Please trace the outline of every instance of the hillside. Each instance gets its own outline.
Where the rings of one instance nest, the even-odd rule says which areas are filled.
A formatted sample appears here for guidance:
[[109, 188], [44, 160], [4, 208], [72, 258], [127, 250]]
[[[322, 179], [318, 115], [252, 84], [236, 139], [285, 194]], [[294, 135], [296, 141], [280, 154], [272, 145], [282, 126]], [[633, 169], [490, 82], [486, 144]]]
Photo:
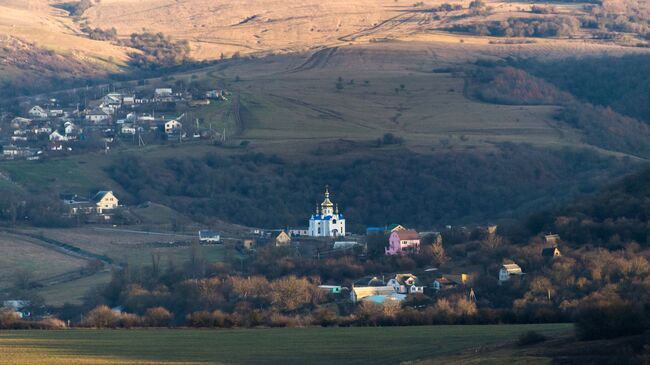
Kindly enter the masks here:
[[650, 184], [650, 168], [627, 177], [596, 194], [582, 198], [558, 210], [545, 212], [533, 215], [528, 222], [528, 228], [534, 233], [545, 231], [557, 232], [568, 241], [580, 244], [592, 244], [615, 249], [634, 241], [642, 247], [648, 247], [649, 242], [648, 235]]
[[[441, 0], [433, 0], [408, 4], [393, 0], [327, 1], [303, 0], [289, 4], [272, 0], [248, 0], [244, 2], [230, 3], [213, 0], [166, 0], [140, 1], [131, 0], [75, 1], [53, 0], [0, 0], [0, 62], [2, 66], [1, 80], [12, 82], [4, 93], [11, 96], [73, 84], [71, 78], [105, 79], [111, 74], [125, 74], [135, 77], [142, 71], [134, 60], [144, 51], [129, 41], [132, 34], [161, 32], [172, 42], [189, 42], [189, 61], [211, 61], [248, 55], [259, 57], [275, 54], [311, 53], [325, 48], [377, 44], [388, 52], [399, 53], [405, 44], [415, 49], [437, 48], [436, 54], [452, 59], [465, 58], [468, 50], [499, 57], [532, 55], [551, 58], [589, 54], [619, 54], [643, 52], [647, 41], [643, 38], [647, 32], [647, 11], [641, 2], [630, 0], [624, 8], [612, 6], [611, 1], [593, 10], [581, 2], [539, 6], [529, 3], [493, 1], [471, 3], [467, 0], [449, 4]], [[552, 30], [549, 34], [531, 33], [523, 36], [489, 28], [495, 26], [520, 27], [523, 23]], [[629, 21], [614, 23], [613, 15], [627, 15]], [[520, 23], [505, 24], [516, 18]]]
[[20, 87], [26, 87], [20, 82], [33, 82], [43, 77], [52, 78], [64, 76], [69, 77], [102, 77], [108, 72], [116, 72], [124, 65], [128, 58], [124, 47], [117, 46], [104, 42], [91, 40], [84, 34], [66, 11], [55, 7], [61, 1], [43, 0], [0, 0], [0, 71], [0, 81], [13, 80]]

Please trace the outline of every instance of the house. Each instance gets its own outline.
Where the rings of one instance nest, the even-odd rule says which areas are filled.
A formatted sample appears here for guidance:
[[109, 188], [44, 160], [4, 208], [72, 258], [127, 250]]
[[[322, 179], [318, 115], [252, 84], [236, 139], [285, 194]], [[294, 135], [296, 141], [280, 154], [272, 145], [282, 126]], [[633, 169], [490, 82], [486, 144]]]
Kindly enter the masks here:
[[397, 224], [391, 224], [386, 227], [386, 231], [389, 232], [403, 231], [407, 229], [401, 225]]
[[557, 257], [561, 256], [561, 253], [558, 247], [556, 246], [552, 247], [543, 249], [541, 255], [542, 253], [542, 257], [549, 258]]
[[403, 294], [408, 294], [423, 293], [424, 289], [424, 286], [419, 284], [418, 280], [416, 276], [412, 274], [396, 274], [395, 277], [390, 279], [387, 283], [388, 286], [392, 286], [396, 293]]
[[209, 99], [219, 99], [224, 97], [224, 94], [223, 90], [210, 90], [205, 93], [205, 97]]
[[109, 211], [114, 209], [119, 206], [119, 201], [112, 191], [99, 191], [91, 200], [95, 207], [97, 213], [101, 214], [105, 211]]
[[52, 132], [52, 128], [48, 126], [42, 126], [38, 127], [32, 129], [33, 133], [38, 135], [39, 134], [48, 134], [48, 135]]
[[59, 196], [63, 203], [66, 204], [73, 204], [83, 202], [87, 202], [86, 199], [85, 199], [81, 197], [76, 194], [70, 193], [60, 193]]
[[255, 246], [255, 240], [251, 239], [244, 239], [242, 242], [242, 247], [247, 250], [253, 250]]
[[385, 255], [400, 255], [419, 252], [420, 244], [420, 238], [418, 233], [414, 230], [396, 230], [391, 233], [389, 239], [389, 246], [385, 250]]
[[276, 236], [275, 240], [275, 244], [277, 247], [290, 245], [291, 241], [291, 237], [284, 231], [282, 231]]
[[161, 98], [168, 97], [172, 96], [173, 92], [172, 88], [156, 88], [154, 91], [154, 96], [157, 98]]
[[67, 136], [62, 134], [56, 130], [54, 130], [49, 136], [49, 141], [57, 142], [68, 141], [68, 137]]
[[55, 118], [64, 116], [65, 114], [64, 110], [60, 109], [53, 109], [49, 110], [49, 117]]
[[114, 106], [118, 108], [119, 109], [122, 103], [122, 95], [119, 93], [109, 93], [102, 98], [102, 105], [109, 106]]
[[96, 212], [96, 205], [92, 203], [85, 198], [79, 196], [75, 194], [65, 193], [59, 195], [64, 204], [68, 209], [70, 215], [85, 214], [91, 214]]
[[557, 234], [549, 234], [544, 236], [545, 242], [547, 244], [555, 246], [559, 243], [560, 240], [560, 236]]
[[506, 282], [510, 280], [511, 276], [520, 277], [524, 275], [520, 266], [514, 263], [510, 264], [503, 264], [499, 272], [499, 283], [501, 283]]
[[130, 125], [126, 124], [125, 124], [121, 127], [120, 132], [121, 134], [128, 135], [135, 135], [137, 131], [136, 128]]
[[341, 286], [331, 285], [319, 285], [318, 288], [328, 292], [328, 293], [333, 294], [340, 294], [344, 289], [348, 289]]
[[220, 235], [218, 232], [211, 230], [200, 230], [199, 233], [199, 238], [200, 242], [209, 243], [216, 243], [220, 242]]
[[124, 105], [133, 105], [136, 103], [135, 98], [134, 96], [124, 96], [122, 99], [123, 106]]
[[71, 135], [77, 133], [78, 129], [76, 125], [73, 123], [69, 121], [68, 121], [64, 123], [64, 132], [66, 136]]
[[2, 302], [2, 308], [9, 309], [17, 313], [21, 318], [30, 317], [31, 313], [24, 310], [31, 305], [31, 302], [27, 300], [6, 300]]
[[21, 129], [31, 125], [32, 121], [32, 119], [25, 118], [21, 117], [17, 117], [13, 119], [12, 119], [10, 123], [11, 123], [11, 128], [16, 129]]
[[2, 154], [5, 158], [12, 159], [18, 157], [24, 157], [28, 158], [37, 154], [39, 150], [34, 148], [24, 147], [19, 147], [11, 145], [3, 146], [2, 150]]
[[433, 283], [432, 288], [437, 291], [451, 289], [468, 284], [471, 280], [470, 276], [466, 274], [462, 273], [458, 275], [443, 275], [439, 278], [435, 279]]
[[367, 235], [374, 233], [379, 233], [383, 234], [387, 233], [391, 233], [395, 231], [406, 230], [406, 228], [401, 225], [397, 224], [392, 224], [381, 227], [367, 227], [366, 232]]
[[[392, 285], [388, 285], [382, 280], [376, 277], [372, 277], [366, 284], [357, 285], [359, 284], [353, 284], [350, 294], [350, 299], [354, 304], [367, 298], [371, 298], [367, 300], [375, 302], [380, 302], [386, 298], [382, 299], [378, 297], [390, 297], [396, 295], [395, 289]], [[407, 295], [400, 294], [405, 298]]]
[[37, 105], [29, 109], [28, 114], [29, 116], [36, 119], [44, 119], [48, 117], [48, 112], [43, 108]]
[[296, 229], [289, 229], [289, 231], [288, 232], [291, 237], [294, 237], [307, 236], [309, 231], [308, 230], [307, 228], [300, 228]]
[[354, 241], [335, 241], [333, 245], [333, 250], [344, 250], [353, 248], [360, 245], [358, 242]]
[[174, 119], [173, 119], [164, 123], [164, 130], [165, 134], [169, 135], [174, 134], [181, 131], [182, 127], [182, 123]]
[[90, 111], [86, 113], [85, 118], [86, 121], [93, 123], [102, 123], [107, 121], [110, 119], [110, 115], [103, 110], [98, 108]]

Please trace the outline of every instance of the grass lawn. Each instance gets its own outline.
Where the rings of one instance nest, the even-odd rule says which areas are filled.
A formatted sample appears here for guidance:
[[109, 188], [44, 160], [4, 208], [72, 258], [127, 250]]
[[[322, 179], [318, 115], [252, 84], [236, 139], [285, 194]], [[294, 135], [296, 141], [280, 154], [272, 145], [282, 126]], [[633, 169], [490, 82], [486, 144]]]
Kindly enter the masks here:
[[550, 336], [567, 335], [572, 331], [572, 324], [545, 324], [539, 325], [445, 326], [408, 327], [276, 329], [232, 330], [80, 330], [54, 331], [10, 331], [0, 333], [0, 352], [3, 364], [41, 364], [45, 365], [64, 364], [267, 364], [397, 364], [401, 362], [429, 359], [476, 347], [513, 341], [522, 333], [529, 330], [535, 330]]

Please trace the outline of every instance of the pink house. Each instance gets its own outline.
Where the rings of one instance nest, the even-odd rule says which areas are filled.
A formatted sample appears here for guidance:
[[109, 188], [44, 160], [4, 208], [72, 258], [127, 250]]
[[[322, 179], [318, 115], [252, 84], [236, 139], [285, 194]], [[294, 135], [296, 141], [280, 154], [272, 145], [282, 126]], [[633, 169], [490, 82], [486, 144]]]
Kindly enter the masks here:
[[400, 230], [392, 232], [389, 238], [389, 246], [385, 250], [385, 255], [400, 255], [419, 252], [420, 244], [420, 238], [418, 233], [414, 230]]

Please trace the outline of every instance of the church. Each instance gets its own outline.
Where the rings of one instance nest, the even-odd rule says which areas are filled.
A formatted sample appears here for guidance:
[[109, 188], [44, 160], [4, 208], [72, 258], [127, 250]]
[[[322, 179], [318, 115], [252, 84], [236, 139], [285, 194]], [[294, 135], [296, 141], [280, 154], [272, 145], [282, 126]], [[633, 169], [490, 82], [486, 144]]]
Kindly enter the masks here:
[[317, 206], [315, 214], [310, 217], [308, 235], [314, 237], [332, 237], [343, 236], [346, 234], [345, 227], [345, 220], [343, 214], [339, 213], [338, 204], [335, 208], [329, 197], [329, 191], [326, 186], [324, 201], [320, 204], [320, 208]]

